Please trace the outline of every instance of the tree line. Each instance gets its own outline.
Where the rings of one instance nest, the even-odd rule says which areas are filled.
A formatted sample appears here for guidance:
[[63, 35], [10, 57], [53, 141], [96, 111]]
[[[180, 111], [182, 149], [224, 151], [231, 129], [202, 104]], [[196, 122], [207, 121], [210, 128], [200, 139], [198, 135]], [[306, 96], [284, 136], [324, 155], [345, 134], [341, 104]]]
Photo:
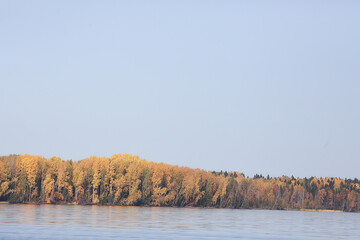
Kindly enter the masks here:
[[358, 179], [324, 178], [297, 178], [285, 176], [279, 177], [267, 177], [257, 174], [252, 178], [247, 177], [243, 174], [238, 172], [219, 172], [175, 166], [163, 163], [148, 162], [130, 154], [114, 154], [110, 158], [93, 156], [80, 161], [63, 160], [58, 157], [45, 158], [26, 154], [28, 155], [12, 155], [0, 157], [0, 201], [8, 201], [12, 203], [66, 203], [112, 205], [171, 206], [182, 207], [186, 206], [232, 208], [290, 209], [323, 209], [360, 212], [360, 183]]

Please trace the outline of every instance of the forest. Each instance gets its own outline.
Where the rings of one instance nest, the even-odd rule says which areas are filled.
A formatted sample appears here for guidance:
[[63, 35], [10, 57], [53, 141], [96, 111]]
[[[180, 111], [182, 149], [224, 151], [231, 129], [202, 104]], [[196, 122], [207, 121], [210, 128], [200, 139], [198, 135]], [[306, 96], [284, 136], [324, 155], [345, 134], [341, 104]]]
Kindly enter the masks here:
[[229, 208], [289, 209], [294, 210], [312, 209], [317, 210], [337, 210], [351, 212], [360, 212], [360, 183], [358, 179], [343, 179], [335, 177], [317, 178], [297, 178], [285, 176], [279, 177], [266, 177], [257, 174], [253, 177], [246, 177], [243, 173], [222, 171], [217, 172], [146, 161], [137, 156], [126, 154], [114, 154], [110, 158], [93, 156], [79, 161], [63, 160], [58, 157], [47, 158], [27, 154], [25, 155], [12, 155], [0, 157], [0, 201], [7, 201], [11, 203], [29, 203], [78, 204], [85, 205], [90, 204], [109, 205], [144, 206], [205, 207]]

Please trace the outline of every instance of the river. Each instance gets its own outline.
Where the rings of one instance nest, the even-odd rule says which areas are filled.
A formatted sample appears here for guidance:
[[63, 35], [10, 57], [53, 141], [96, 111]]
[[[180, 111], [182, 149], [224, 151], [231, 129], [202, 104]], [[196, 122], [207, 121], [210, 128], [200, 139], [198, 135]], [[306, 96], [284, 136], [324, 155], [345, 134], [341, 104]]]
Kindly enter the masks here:
[[260, 239], [297, 239], [301, 240], [320, 239], [360, 239], [360, 213], [288, 211], [223, 209], [187, 208], [137, 207], [103, 206], [51, 205], [12, 204], [0, 204], [0, 239]]

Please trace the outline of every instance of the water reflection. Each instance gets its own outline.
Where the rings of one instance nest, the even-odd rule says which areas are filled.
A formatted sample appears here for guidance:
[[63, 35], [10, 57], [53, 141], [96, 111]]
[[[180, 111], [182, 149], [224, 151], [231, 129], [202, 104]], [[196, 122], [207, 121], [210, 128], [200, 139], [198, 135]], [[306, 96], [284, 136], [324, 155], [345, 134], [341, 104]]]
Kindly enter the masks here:
[[284, 239], [356, 239], [360, 234], [360, 214], [348, 213], [283, 211], [255, 210], [211, 209], [191, 208], [127, 207], [112, 206], [36, 205], [18, 205], [0, 204], [0, 238], [6, 239], [37, 238], [75, 238], [79, 239], [92, 238], [116, 238], [120, 236], [124, 238], [184, 238], [189, 239], [204, 238]]

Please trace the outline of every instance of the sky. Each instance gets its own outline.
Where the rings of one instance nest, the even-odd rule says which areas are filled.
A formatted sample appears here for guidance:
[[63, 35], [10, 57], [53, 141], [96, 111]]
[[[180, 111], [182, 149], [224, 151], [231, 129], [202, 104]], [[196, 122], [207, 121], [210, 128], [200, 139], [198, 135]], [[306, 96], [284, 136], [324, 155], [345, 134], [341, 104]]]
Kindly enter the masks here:
[[24, 1], [2, 0], [0, 4], [0, 155], [29, 153], [46, 157], [59, 156], [64, 159], [80, 160], [92, 155], [109, 157], [115, 153], [131, 153], [147, 160], [210, 170], [238, 171], [250, 176], [256, 173], [273, 176], [292, 175], [301, 177], [320, 176], [360, 178], [360, 1], [128, 1]]

